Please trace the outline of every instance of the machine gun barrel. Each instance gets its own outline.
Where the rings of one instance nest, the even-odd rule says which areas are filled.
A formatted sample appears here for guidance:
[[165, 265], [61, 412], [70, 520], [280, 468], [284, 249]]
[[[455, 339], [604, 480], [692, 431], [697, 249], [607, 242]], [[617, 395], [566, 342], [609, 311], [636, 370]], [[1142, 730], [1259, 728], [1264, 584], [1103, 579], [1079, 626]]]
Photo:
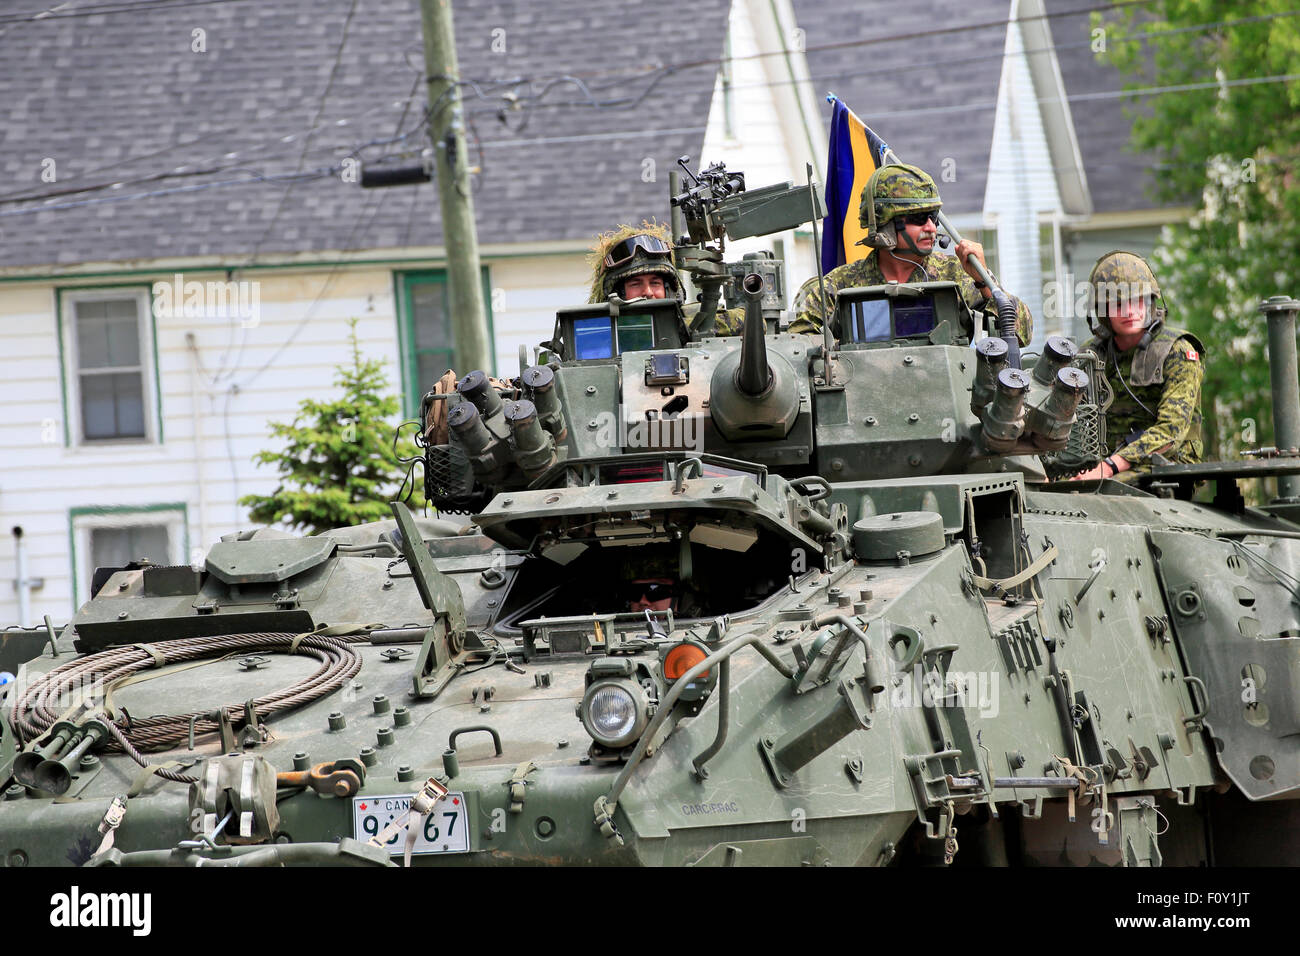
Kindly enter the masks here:
[[767, 391], [772, 382], [772, 372], [767, 360], [765, 339], [766, 327], [763, 317], [761, 303], [763, 280], [758, 273], [750, 273], [743, 278], [740, 285], [746, 296], [745, 315], [740, 364], [737, 372], [736, 385], [741, 392], [750, 396], [758, 396]]

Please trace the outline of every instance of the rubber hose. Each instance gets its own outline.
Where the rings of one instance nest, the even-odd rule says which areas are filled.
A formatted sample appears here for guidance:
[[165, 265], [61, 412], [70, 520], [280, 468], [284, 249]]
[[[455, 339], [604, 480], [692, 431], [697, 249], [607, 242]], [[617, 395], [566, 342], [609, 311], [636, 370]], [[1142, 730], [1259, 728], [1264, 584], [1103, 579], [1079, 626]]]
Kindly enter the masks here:
[[1022, 369], [1017, 326], [1017, 301], [995, 286], [991, 286], [991, 296], [997, 308], [996, 328], [999, 337], [1007, 343], [1008, 349], [1007, 356], [1008, 368]]

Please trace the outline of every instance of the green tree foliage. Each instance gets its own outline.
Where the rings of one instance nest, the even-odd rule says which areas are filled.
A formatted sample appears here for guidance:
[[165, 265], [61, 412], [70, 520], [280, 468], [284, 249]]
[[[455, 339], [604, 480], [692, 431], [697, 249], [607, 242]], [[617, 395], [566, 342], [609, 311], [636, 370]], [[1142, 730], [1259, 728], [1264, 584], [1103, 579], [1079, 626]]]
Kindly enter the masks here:
[[1126, 89], [1150, 91], [1132, 98], [1133, 147], [1156, 152], [1161, 161], [1156, 198], [1168, 202], [1193, 202], [1195, 210], [1188, 223], [1165, 228], [1153, 264], [1167, 294], [1172, 322], [1197, 334], [1206, 343], [1206, 377], [1203, 391], [1208, 453], [1228, 457], [1245, 448], [1272, 442], [1265, 323], [1257, 308], [1261, 300], [1275, 294], [1300, 295], [1300, 78], [1300, 18], [1292, 0], [1158, 0], [1095, 19], [1105, 28], [1106, 50], [1097, 59], [1117, 66], [1126, 77]]
[[[353, 318], [349, 338], [352, 361], [336, 366], [334, 384], [341, 392], [336, 400], [303, 399], [293, 423], [269, 423], [271, 437], [284, 442], [280, 450], [259, 452], [253, 459], [261, 464], [274, 465], [280, 476], [279, 484], [269, 496], [247, 495], [239, 503], [249, 508], [250, 520], [264, 524], [284, 522], [309, 534], [391, 517], [389, 502], [398, 491], [407, 469], [393, 453], [391, 441], [399, 406], [397, 397], [388, 392], [388, 382], [380, 361], [363, 359]], [[408, 458], [417, 452], [409, 439], [399, 443], [397, 452]], [[418, 486], [411, 498], [412, 508], [424, 507]]]

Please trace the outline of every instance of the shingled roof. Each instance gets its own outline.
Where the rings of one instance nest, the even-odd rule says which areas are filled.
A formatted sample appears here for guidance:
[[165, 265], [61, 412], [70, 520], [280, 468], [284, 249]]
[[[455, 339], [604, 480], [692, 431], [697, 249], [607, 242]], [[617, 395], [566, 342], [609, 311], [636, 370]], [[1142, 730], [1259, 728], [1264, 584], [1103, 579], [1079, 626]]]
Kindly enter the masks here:
[[[946, 209], [956, 213], [982, 211], [1006, 34], [1007, 0], [967, 0], [959, 5], [943, 0], [915, 0], [902, 4], [894, 0], [793, 0], [799, 25], [806, 33], [805, 53], [812, 81], [820, 93], [833, 92], [893, 148], [901, 160], [926, 168], [939, 182]], [[955, 180], [940, 181], [945, 159], [954, 161]]]
[[[1094, 211], [1100, 213], [1158, 208], [1151, 192], [1160, 168], [1155, 154], [1134, 151], [1130, 145], [1132, 124], [1125, 114], [1126, 99], [1117, 95], [1123, 88], [1124, 79], [1116, 68], [1094, 53], [1090, 14], [1086, 13], [1051, 17], [1050, 25], [1057, 57], [1068, 99]], [[1048, 3], [1049, 13], [1056, 13], [1056, 4]]]
[[[236, 265], [281, 253], [441, 244], [434, 186], [363, 190], [336, 175], [293, 182], [257, 180], [336, 166], [360, 144], [389, 139], [418, 125], [425, 102], [420, 14], [416, 0], [278, 0], [274, 3], [239, 2], [0, 25], [0, 94], [7, 111], [0, 135], [0, 267], [206, 256]], [[456, 0], [454, 10], [461, 76], [479, 85], [466, 91], [472, 162], [478, 166], [476, 209], [482, 243], [585, 238], [619, 220], [665, 212], [666, 172], [679, 155], [700, 156], [730, 4], [728, 0], [658, 2], [653, 32], [619, 0], [549, 0], [545, 3]], [[427, 147], [427, 133], [418, 131], [399, 143], [366, 147], [366, 158]], [[57, 194], [56, 207], [16, 215], [15, 196]], [[504, 93], [514, 93], [525, 108], [499, 116]], [[45, 159], [54, 159], [56, 182], [41, 181]], [[656, 160], [657, 182], [644, 182], [645, 159]], [[194, 31], [202, 29], [207, 52], [193, 52]], [[77, 187], [117, 183], [119, 188], [63, 193]]]

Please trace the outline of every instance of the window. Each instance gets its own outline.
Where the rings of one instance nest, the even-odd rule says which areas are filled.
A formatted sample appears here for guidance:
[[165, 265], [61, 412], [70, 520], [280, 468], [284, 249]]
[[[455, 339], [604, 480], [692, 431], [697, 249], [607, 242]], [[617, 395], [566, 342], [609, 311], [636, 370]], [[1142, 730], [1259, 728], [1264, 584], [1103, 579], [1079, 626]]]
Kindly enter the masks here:
[[[419, 407], [424, 392], [432, 388], [448, 368], [462, 376], [473, 370], [459, 365], [451, 324], [446, 273], [442, 270], [423, 271], [396, 275], [399, 312], [399, 328], [403, 351], [403, 375], [407, 414], [413, 414]], [[482, 270], [484, 302], [488, 320], [489, 345], [493, 343], [493, 329], [490, 291], [488, 287], [488, 269]], [[490, 375], [495, 372], [495, 362], [492, 368], [485, 369]]]
[[168, 530], [166, 525], [145, 524], [122, 527], [103, 527], [90, 529], [90, 548], [92, 569], [102, 567], [119, 567], [141, 558], [147, 558], [156, 563], [170, 562], [167, 556], [170, 552]]
[[182, 564], [189, 560], [186, 509], [183, 503], [153, 505], [73, 508], [70, 513], [75, 605], [89, 598], [95, 568], [120, 567], [143, 558], [161, 566]]
[[614, 323], [609, 316], [599, 316], [575, 320], [575, 356], [579, 359], [595, 359], [608, 358], [626, 351], [641, 351], [654, 349], [654, 337], [653, 314], [623, 314]]
[[75, 444], [128, 443], [158, 441], [153, 355], [154, 351], [148, 289], [131, 288], [61, 292], [60, 317], [68, 403], [66, 411], [68, 441]]

